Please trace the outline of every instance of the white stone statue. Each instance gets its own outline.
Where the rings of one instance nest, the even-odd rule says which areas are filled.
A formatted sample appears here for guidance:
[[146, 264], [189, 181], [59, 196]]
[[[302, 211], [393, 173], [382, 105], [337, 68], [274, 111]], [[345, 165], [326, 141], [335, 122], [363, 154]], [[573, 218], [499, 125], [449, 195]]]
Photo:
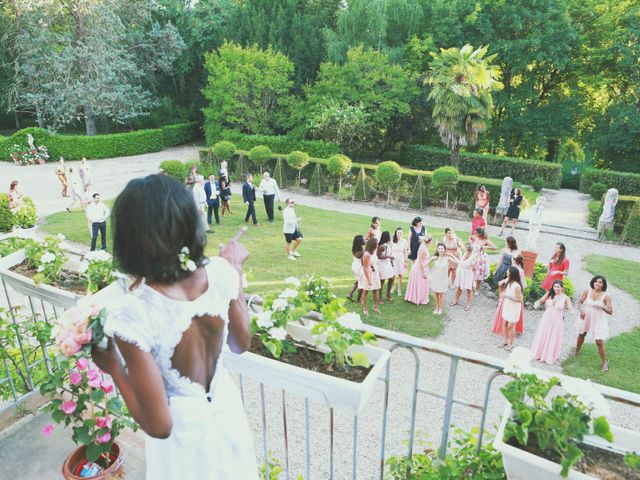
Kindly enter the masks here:
[[512, 178], [507, 176], [508, 177], [504, 177], [501, 188], [501, 192], [499, 201], [495, 211], [496, 215], [504, 215], [508, 209], [510, 204], [509, 204], [511, 189], [512, 191], [513, 182]]
[[599, 218], [598, 225], [598, 230], [599, 238], [603, 237], [607, 229], [612, 228], [614, 223], [615, 209], [618, 199], [619, 191], [614, 188], [610, 188], [605, 195], [605, 201], [602, 214]]
[[34, 145], [34, 137], [30, 134], [28, 134], [27, 137], [28, 144], [30, 148], [30, 150], [35, 150], [36, 148]]
[[537, 241], [542, 224], [542, 217], [545, 206], [545, 202], [546, 200], [544, 196], [539, 196], [537, 199], [535, 204], [532, 209], [529, 221], [529, 231], [526, 242], [525, 248], [533, 251], [537, 250]]

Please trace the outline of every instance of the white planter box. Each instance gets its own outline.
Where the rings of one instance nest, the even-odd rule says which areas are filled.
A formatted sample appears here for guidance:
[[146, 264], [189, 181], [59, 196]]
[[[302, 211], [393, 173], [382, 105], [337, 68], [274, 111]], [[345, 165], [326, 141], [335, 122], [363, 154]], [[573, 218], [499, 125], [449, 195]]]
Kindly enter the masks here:
[[[266, 385], [271, 385], [316, 401], [322, 402], [331, 408], [335, 408], [353, 415], [359, 414], [365, 406], [372, 393], [377, 380], [382, 374], [390, 355], [388, 350], [368, 345], [352, 347], [354, 351], [364, 352], [368, 357], [372, 365], [372, 369], [363, 382], [359, 383], [308, 370], [249, 352], [237, 355], [227, 350], [224, 355], [224, 365], [229, 371], [250, 377]], [[296, 337], [300, 339], [305, 336], [310, 337], [310, 327], [293, 324], [297, 333]], [[301, 333], [306, 329], [307, 333]]]
[[[502, 453], [503, 463], [508, 480], [562, 480], [560, 473], [562, 467], [558, 464], [503, 442], [505, 427], [511, 412], [511, 406], [507, 404], [499, 429], [493, 442], [494, 448]], [[614, 426], [610, 426], [614, 439], [613, 443], [608, 442], [600, 437], [594, 436], [587, 436], [584, 443], [619, 453], [637, 451], [640, 446], [640, 433]], [[597, 478], [571, 469], [567, 479], [572, 480], [597, 480]]]

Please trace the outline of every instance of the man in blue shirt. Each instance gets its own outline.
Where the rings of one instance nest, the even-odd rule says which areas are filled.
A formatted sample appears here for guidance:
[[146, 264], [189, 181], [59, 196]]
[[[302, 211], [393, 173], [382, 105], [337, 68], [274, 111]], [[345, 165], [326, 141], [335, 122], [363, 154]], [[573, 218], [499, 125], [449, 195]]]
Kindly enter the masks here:
[[208, 210], [207, 213], [207, 222], [210, 227], [212, 224], [212, 210], [214, 212], [216, 224], [220, 224], [219, 212], [220, 198], [220, 186], [214, 174], [209, 174], [209, 180], [204, 184], [205, 194], [206, 192]]

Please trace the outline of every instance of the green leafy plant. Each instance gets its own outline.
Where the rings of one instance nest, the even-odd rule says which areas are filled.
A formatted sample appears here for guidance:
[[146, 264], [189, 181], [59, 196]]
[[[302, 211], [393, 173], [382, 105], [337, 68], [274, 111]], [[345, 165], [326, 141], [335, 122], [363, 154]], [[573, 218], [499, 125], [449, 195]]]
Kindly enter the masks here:
[[540, 177], [535, 177], [531, 183], [532, 187], [533, 187], [534, 191], [539, 192], [541, 191], [545, 184], [544, 178]]
[[301, 290], [307, 295], [310, 302], [314, 305], [314, 309], [319, 312], [323, 306], [333, 301], [336, 297], [336, 295], [332, 293], [332, 286], [329, 280], [323, 277], [317, 277], [313, 274], [308, 276], [304, 277], [301, 283]]
[[35, 205], [33, 201], [30, 197], [26, 196], [21, 200], [23, 200], [22, 204], [14, 213], [14, 217], [13, 224], [21, 228], [30, 228], [36, 225], [38, 218]]
[[101, 250], [89, 252], [85, 255], [84, 260], [89, 263], [85, 263], [81, 272], [87, 277], [87, 293], [92, 294], [104, 288], [115, 281], [115, 275], [113, 261], [111, 255], [104, 251]]
[[160, 163], [159, 167], [165, 174], [175, 178], [181, 182], [185, 179], [187, 172], [186, 166], [182, 162], [178, 160], [166, 160]]
[[216, 160], [221, 161], [226, 160], [230, 160], [237, 150], [236, 145], [229, 141], [223, 141], [218, 142], [211, 147], [211, 152]]
[[639, 454], [632, 452], [630, 452], [624, 455], [624, 463], [628, 466], [634, 470], [636, 470], [640, 471], [640, 455], [637, 455]]
[[41, 283], [50, 284], [60, 279], [64, 264], [69, 260], [61, 246], [61, 244], [65, 237], [59, 234], [56, 236], [48, 236], [41, 242], [30, 239], [25, 247], [25, 254], [28, 268], [36, 269], [37, 273], [32, 277], [35, 284], [38, 285]]
[[431, 189], [436, 196], [442, 198], [448, 193], [450, 198], [455, 196], [455, 192], [458, 182], [458, 171], [455, 167], [445, 166], [437, 169], [433, 172], [431, 180]]
[[14, 217], [13, 213], [9, 207], [8, 198], [7, 193], [0, 193], [0, 232], [9, 232], [12, 230], [14, 223]]
[[338, 192], [342, 185], [342, 180], [350, 171], [352, 167], [352, 162], [350, 158], [345, 155], [340, 154], [336, 154], [327, 159], [327, 169], [330, 175], [338, 181]]
[[376, 181], [379, 188], [387, 192], [387, 202], [390, 202], [392, 189], [399, 183], [402, 176], [402, 170], [396, 162], [392, 161], [386, 161], [381, 163], [376, 167], [375, 174]]
[[589, 189], [589, 193], [593, 200], [602, 200], [603, 197], [607, 191], [607, 186], [603, 183], [598, 182], [594, 182], [590, 187]]
[[0, 258], [8, 255], [25, 247], [26, 244], [28, 243], [27, 240], [17, 237], [13, 237], [7, 239], [0, 242]]
[[265, 146], [257, 146], [252, 148], [249, 152], [249, 159], [258, 166], [262, 168], [267, 164], [268, 160], [272, 158], [273, 154], [269, 148]]
[[302, 169], [309, 163], [309, 156], [307, 153], [300, 151], [293, 151], [286, 157], [287, 164], [297, 171], [297, 185], [300, 186], [300, 177]]

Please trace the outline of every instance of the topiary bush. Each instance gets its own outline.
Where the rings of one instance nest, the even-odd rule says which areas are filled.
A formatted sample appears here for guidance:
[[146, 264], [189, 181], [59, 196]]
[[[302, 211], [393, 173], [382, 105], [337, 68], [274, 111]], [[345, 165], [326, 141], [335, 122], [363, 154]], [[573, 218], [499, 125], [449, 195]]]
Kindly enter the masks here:
[[185, 180], [187, 173], [187, 169], [185, 165], [181, 161], [175, 160], [167, 160], [160, 163], [159, 167], [165, 174], [175, 178], [182, 182]]
[[8, 199], [8, 195], [4, 193], [0, 193], [0, 232], [8, 232], [12, 230], [13, 226], [13, 214], [9, 207]]
[[231, 142], [222, 140], [218, 142], [211, 147], [211, 152], [216, 160], [222, 161], [231, 159], [237, 150], [236, 145]]
[[631, 243], [636, 245], [640, 245], [640, 201], [636, 202], [628, 218], [623, 231], [622, 237], [622, 241], [625, 242]]
[[598, 182], [594, 182], [589, 189], [589, 193], [591, 197], [595, 200], [602, 200], [602, 199], [605, 194], [607, 190], [607, 186], [605, 184]]
[[258, 146], [254, 147], [249, 151], [249, 160], [261, 168], [265, 166], [269, 160], [273, 155], [272, 151], [267, 147], [263, 145]]
[[387, 202], [390, 202], [391, 194], [391, 190], [399, 183], [402, 176], [402, 168], [394, 161], [386, 161], [381, 163], [376, 167], [375, 174], [376, 182], [379, 188], [387, 191]]
[[316, 164], [313, 173], [310, 178], [309, 183], [309, 191], [314, 194], [319, 195], [327, 192], [325, 178], [322, 171], [322, 167], [320, 164]]
[[439, 199], [446, 198], [450, 200], [456, 200], [456, 193], [459, 177], [458, 170], [454, 167], [448, 166], [438, 168], [434, 171], [431, 177], [431, 185], [430, 189], [432, 194]]
[[31, 198], [27, 196], [24, 196], [22, 206], [18, 210], [13, 213], [13, 224], [21, 228], [30, 228], [35, 226], [38, 220], [38, 218], [35, 205]]
[[328, 171], [331, 176], [338, 180], [338, 191], [340, 191], [342, 184], [342, 180], [345, 175], [350, 172], [352, 166], [352, 162], [350, 158], [344, 155], [340, 154], [335, 154], [328, 159], [326, 166]]
[[294, 169], [297, 170], [297, 185], [300, 186], [300, 177], [302, 169], [309, 163], [310, 158], [308, 154], [304, 152], [300, 151], [292, 151], [286, 158], [287, 164]]
[[541, 177], [536, 177], [532, 182], [531, 184], [534, 190], [534, 191], [539, 192], [542, 190], [545, 184], [544, 179]]

